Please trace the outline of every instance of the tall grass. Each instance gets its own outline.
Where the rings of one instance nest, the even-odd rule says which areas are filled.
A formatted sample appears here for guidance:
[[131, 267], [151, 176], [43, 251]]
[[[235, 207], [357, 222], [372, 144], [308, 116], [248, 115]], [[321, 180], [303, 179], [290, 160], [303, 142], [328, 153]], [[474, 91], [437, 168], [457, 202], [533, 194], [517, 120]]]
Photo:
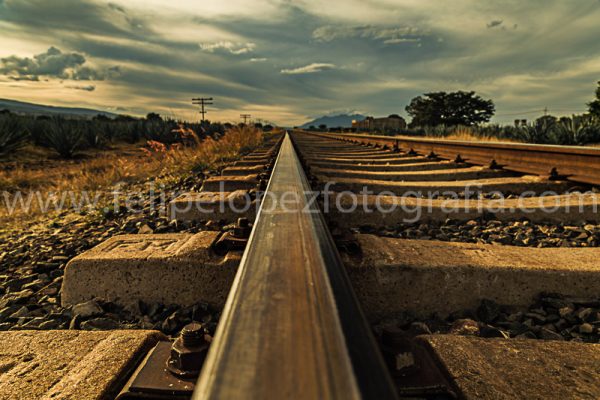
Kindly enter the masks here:
[[[64, 161], [57, 168], [32, 170], [26, 166], [18, 166], [10, 170], [0, 171], [0, 187], [9, 193], [21, 192], [25, 196], [34, 191], [58, 193], [68, 191], [99, 191], [109, 195], [113, 185], [123, 182], [142, 181], [153, 176], [159, 182], [163, 179], [170, 179], [195, 170], [216, 169], [225, 162], [239, 158], [241, 154], [248, 152], [263, 141], [263, 131], [250, 127], [232, 127], [218, 140], [208, 137], [202, 140], [189, 128], [180, 127], [178, 135], [186, 135], [190, 139], [186, 142], [169, 145], [160, 142], [152, 141], [140, 149], [136, 157], [119, 157], [107, 153], [102, 156], [90, 160]], [[0, 220], [7, 220], [8, 214], [4, 204], [0, 204]], [[10, 217], [13, 221], [23, 216], [15, 213]], [[39, 210], [32, 209], [28, 215], [39, 213]]]

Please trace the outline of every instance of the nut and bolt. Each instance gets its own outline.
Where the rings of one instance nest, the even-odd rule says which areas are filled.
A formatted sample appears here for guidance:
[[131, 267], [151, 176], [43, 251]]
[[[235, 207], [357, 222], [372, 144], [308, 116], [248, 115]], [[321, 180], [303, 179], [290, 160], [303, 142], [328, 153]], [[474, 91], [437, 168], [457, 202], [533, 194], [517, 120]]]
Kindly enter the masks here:
[[179, 337], [176, 339], [171, 348], [171, 354], [167, 362], [167, 369], [173, 374], [182, 378], [189, 378], [198, 376], [209, 349], [209, 344], [205, 337], [206, 332], [203, 326], [197, 322], [192, 322], [184, 327]]
[[249, 222], [247, 218], [241, 217], [243, 218], [238, 218], [236, 225], [233, 230], [233, 236], [237, 238], [247, 238], [249, 237], [251, 232], [251, 228]]

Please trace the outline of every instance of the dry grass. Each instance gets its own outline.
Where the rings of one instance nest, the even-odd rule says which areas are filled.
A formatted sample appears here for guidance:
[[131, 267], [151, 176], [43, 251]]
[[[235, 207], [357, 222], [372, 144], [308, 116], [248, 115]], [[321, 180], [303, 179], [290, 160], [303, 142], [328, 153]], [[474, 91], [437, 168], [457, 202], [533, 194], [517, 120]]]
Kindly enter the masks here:
[[[196, 139], [196, 146], [175, 146], [169, 149], [157, 142], [150, 143], [148, 147], [139, 149], [124, 156], [114, 153], [107, 153], [87, 160], [54, 162], [50, 166], [44, 165], [33, 167], [27, 164], [18, 164], [9, 169], [0, 170], [0, 194], [21, 192], [24, 197], [33, 192], [49, 193], [54, 192], [109, 191], [113, 185], [122, 182], [141, 181], [150, 177], [159, 177], [157, 181], [184, 174], [193, 170], [214, 169], [223, 163], [237, 158], [241, 154], [259, 145], [262, 140], [262, 131], [249, 127], [234, 127], [218, 140], [208, 138], [200, 142]], [[17, 212], [10, 215], [4, 201], [0, 197], [0, 223], [14, 221], [23, 218], [25, 214]], [[40, 210], [32, 209], [27, 212], [27, 216], [39, 214]]]
[[467, 128], [464, 129], [458, 128], [451, 134], [441, 139], [448, 140], [467, 141], [490, 142], [500, 142], [523, 143], [516, 140], [512, 139], [497, 138], [492, 136], [488, 137], [480, 136], [474, 134]]

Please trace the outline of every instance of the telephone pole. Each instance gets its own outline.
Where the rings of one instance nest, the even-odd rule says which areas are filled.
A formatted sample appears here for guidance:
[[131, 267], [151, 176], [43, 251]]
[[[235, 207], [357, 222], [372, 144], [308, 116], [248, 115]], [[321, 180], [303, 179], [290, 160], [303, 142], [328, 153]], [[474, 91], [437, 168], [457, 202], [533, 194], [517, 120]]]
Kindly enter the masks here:
[[244, 125], [246, 125], [248, 120], [249, 118], [250, 120], [251, 114], [240, 114], [240, 117], [244, 119]]
[[205, 110], [205, 105], [212, 105], [213, 103], [213, 99], [212, 97], [210, 98], [193, 98], [192, 100], [192, 104], [195, 105], [200, 105], [201, 109], [200, 114], [202, 115], [201, 122], [202, 123], [204, 123], [205, 119], [205, 114], [209, 112]]

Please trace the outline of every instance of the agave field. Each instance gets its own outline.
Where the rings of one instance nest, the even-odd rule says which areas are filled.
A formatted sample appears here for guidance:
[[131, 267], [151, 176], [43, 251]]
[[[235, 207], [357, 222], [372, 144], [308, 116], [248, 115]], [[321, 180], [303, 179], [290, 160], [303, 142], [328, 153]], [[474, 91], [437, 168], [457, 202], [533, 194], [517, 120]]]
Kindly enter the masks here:
[[51, 118], [43, 117], [36, 118], [5, 113], [0, 115], [0, 158], [4, 158], [17, 152], [28, 144], [53, 150], [59, 156], [63, 158], [72, 158], [80, 151], [87, 149], [101, 149], [109, 147], [114, 143], [121, 142], [134, 144], [144, 140], [163, 143], [167, 146], [184, 142], [188, 139], [180, 135], [180, 127], [193, 130], [200, 140], [208, 136], [215, 137], [222, 135], [229, 126], [220, 124], [192, 124], [169, 119], [156, 118], [137, 119], [126, 117], [115, 119], [101, 118], [90, 120], [71, 120], [58, 117]]

